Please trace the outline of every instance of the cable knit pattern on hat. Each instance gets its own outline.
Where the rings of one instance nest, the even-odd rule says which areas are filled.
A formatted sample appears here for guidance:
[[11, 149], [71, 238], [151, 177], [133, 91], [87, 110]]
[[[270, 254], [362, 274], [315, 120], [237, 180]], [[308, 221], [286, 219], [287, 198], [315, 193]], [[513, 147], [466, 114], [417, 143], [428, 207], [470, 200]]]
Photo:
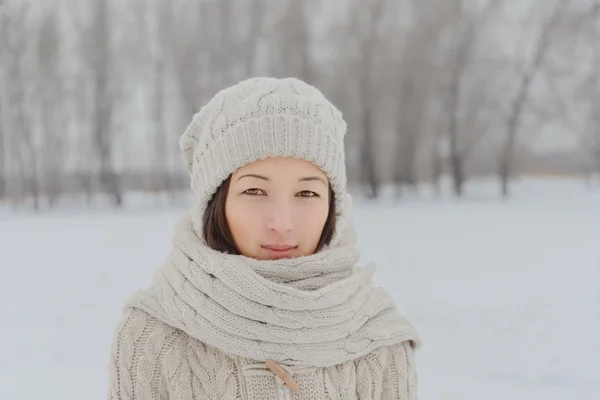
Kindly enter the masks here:
[[[176, 226], [171, 253], [155, 274], [152, 286], [135, 294], [128, 303], [113, 343], [110, 366], [110, 400], [167, 400], [286, 400], [342, 399], [379, 400], [417, 400], [414, 353], [421, 342], [414, 328], [398, 311], [392, 298], [384, 289], [374, 287], [370, 280], [375, 267], [359, 267], [355, 233], [351, 217], [351, 198], [346, 192], [343, 140], [347, 128], [341, 113], [316, 89], [296, 79], [254, 78], [219, 92], [193, 119], [180, 140], [182, 156], [189, 173], [194, 196], [192, 210]], [[239, 255], [224, 254], [208, 247], [202, 238], [202, 217], [208, 202], [222, 182], [240, 166], [270, 156], [298, 157], [312, 162], [325, 172], [336, 195], [336, 228], [332, 242], [315, 254], [292, 259], [256, 260]], [[268, 367], [265, 361], [274, 361], [300, 389], [293, 394]]]

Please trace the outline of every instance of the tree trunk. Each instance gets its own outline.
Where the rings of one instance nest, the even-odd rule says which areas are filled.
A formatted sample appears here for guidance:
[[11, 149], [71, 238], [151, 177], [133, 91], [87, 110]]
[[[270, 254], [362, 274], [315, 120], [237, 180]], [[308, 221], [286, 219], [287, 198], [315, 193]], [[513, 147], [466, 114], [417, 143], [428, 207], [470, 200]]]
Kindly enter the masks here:
[[162, 58], [155, 61], [154, 81], [155, 85], [154, 90], [154, 127], [156, 164], [160, 170], [156, 176], [156, 189], [170, 194], [172, 190], [172, 185], [169, 172], [169, 156], [167, 136], [164, 129], [164, 71], [165, 67]]
[[111, 92], [109, 88], [109, 79], [111, 60], [111, 53], [109, 45], [110, 37], [108, 24], [109, 20], [107, 0], [98, 0], [93, 25], [93, 32], [96, 36], [94, 39], [97, 46], [94, 50], [95, 62], [92, 66], [94, 77], [94, 111], [93, 128], [96, 150], [100, 160], [100, 185], [103, 191], [111, 197], [115, 206], [120, 207], [123, 201], [122, 193], [117, 174], [113, 168], [111, 138], [111, 123], [114, 98], [111, 98]]
[[361, 149], [361, 155], [362, 181], [367, 183], [369, 190], [367, 194], [370, 198], [377, 198], [379, 194], [379, 184], [376, 173], [375, 166], [375, 161], [373, 157], [373, 133], [371, 127], [371, 111], [370, 106], [366, 105], [363, 112], [362, 125], [363, 141]]
[[[0, 202], [6, 197], [6, 182], [7, 178], [6, 167], [7, 162], [6, 161], [7, 154], [5, 151], [5, 126], [4, 122], [5, 120], [3, 98], [4, 93], [0, 91]], [[0, 51], [0, 87], [2, 91], [5, 86], [4, 81], [3, 67], [2, 51]], [[0, 23], [2, 23], [1, 19]]]
[[418, 94], [415, 92], [414, 76], [407, 75], [402, 77], [401, 92], [398, 112], [399, 118], [396, 124], [396, 130], [398, 134], [395, 153], [396, 157], [394, 172], [394, 179], [395, 183], [398, 188], [398, 194], [401, 194], [404, 188], [408, 189], [416, 187], [416, 180], [414, 164], [417, 156], [420, 131], [419, 126], [421, 122], [423, 105]]
[[459, 157], [452, 155], [450, 159], [450, 162], [453, 180], [453, 188], [454, 194], [458, 197], [462, 197], [463, 193], [463, 189], [465, 178], [464, 173], [464, 169], [461, 156]]
[[451, 174], [453, 181], [453, 189], [454, 193], [457, 197], [461, 197], [463, 193], [463, 186], [465, 178], [463, 168], [463, 161], [459, 146], [457, 112], [458, 114], [459, 81], [458, 75], [455, 75], [455, 78], [452, 83], [450, 90], [450, 121], [448, 129], [450, 154], [449, 153]]
[[434, 142], [432, 154], [432, 177], [435, 193], [437, 197], [441, 197], [442, 192], [441, 187], [441, 177], [443, 172], [443, 168], [442, 157], [440, 153], [439, 146], [440, 135], [436, 133], [436, 137], [434, 138]]
[[531, 68], [524, 73], [520, 81], [518, 92], [511, 109], [507, 124], [507, 134], [500, 158], [500, 163], [498, 172], [501, 184], [501, 193], [504, 198], [508, 197], [510, 193], [509, 185], [514, 169], [514, 155], [518, 131], [523, 110], [526, 104], [531, 85], [535, 76], [540, 68], [549, 44], [550, 34], [556, 23], [561, 13], [570, 0], [561, 0], [555, 9], [549, 21], [543, 26], [539, 41], [535, 50], [534, 59]]

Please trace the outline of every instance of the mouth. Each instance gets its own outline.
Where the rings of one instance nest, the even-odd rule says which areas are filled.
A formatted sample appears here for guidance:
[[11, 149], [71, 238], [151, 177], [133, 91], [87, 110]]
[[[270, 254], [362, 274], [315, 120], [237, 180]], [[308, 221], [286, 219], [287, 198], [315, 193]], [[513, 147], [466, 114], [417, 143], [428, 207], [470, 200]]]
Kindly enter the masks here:
[[272, 244], [274, 245], [266, 245], [260, 246], [267, 252], [269, 259], [274, 259], [289, 258], [293, 252], [293, 251], [297, 249], [297, 246], [282, 245], [278, 245]]

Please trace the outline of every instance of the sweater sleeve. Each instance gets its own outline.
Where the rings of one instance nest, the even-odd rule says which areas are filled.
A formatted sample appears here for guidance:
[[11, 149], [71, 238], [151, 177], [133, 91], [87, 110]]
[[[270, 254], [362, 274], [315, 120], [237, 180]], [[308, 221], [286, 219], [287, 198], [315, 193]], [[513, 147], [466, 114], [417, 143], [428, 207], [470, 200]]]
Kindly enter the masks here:
[[418, 382], [416, 370], [414, 349], [411, 342], [407, 341], [390, 347], [385, 365], [382, 400], [418, 400], [417, 385]]
[[138, 309], [130, 308], [125, 311], [112, 344], [109, 368], [109, 400], [159, 400], [167, 397], [166, 388], [164, 384], [162, 362], [165, 356], [174, 346], [181, 337], [181, 332], [174, 328], [167, 325]]

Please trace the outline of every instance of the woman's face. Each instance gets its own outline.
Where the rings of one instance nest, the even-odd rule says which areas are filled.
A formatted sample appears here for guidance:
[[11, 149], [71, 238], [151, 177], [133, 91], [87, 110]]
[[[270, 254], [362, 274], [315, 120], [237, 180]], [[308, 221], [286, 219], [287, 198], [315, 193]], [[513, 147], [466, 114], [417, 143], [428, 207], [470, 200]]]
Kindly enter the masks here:
[[232, 174], [225, 207], [225, 213], [234, 242], [242, 255], [260, 260], [290, 258], [313, 254], [317, 246], [329, 213], [329, 184], [325, 174], [316, 166], [305, 160], [283, 157], [272, 157], [243, 166]]

